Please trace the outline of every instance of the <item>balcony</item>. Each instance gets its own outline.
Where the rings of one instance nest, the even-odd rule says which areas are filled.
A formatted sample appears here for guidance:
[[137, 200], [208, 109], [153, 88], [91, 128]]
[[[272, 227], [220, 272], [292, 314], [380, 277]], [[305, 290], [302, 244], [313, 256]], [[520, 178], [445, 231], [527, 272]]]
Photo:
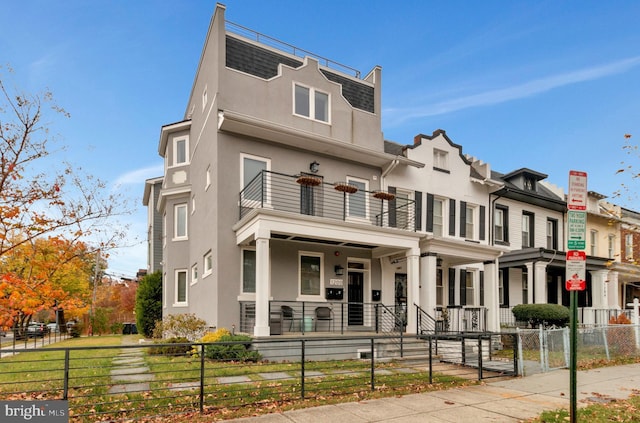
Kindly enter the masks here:
[[254, 209], [270, 209], [298, 215], [314, 216], [332, 220], [338, 220], [380, 227], [415, 231], [415, 205], [414, 201], [394, 193], [378, 191], [366, 191], [357, 186], [344, 182], [328, 183], [320, 176], [309, 174], [290, 175], [269, 171], [261, 171], [239, 194], [239, 218], [241, 219]]

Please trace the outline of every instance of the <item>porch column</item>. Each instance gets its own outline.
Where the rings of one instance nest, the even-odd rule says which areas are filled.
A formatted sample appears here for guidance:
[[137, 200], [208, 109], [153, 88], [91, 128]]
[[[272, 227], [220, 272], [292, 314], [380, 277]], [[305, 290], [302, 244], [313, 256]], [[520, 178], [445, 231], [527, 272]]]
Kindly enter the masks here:
[[269, 247], [270, 231], [260, 231], [256, 236], [256, 297], [254, 337], [270, 336], [269, 317], [270, 276], [270, 260]]
[[534, 303], [539, 304], [543, 304], [547, 303], [547, 292], [546, 273], [547, 263], [543, 262], [535, 262], [534, 267], [534, 282], [535, 286], [534, 291]]
[[497, 332], [501, 329], [500, 328], [499, 307], [500, 309], [498, 286], [498, 263], [497, 259], [493, 261], [488, 261], [484, 263], [484, 282], [485, 306], [487, 309], [487, 314], [486, 331]]
[[619, 297], [619, 290], [618, 271], [608, 271], [608, 278], [605, 283], [608, 288], [608, 307], [618, 309], [624, 308]]
[[419, 248], [412, 248], [406, 252], [407, 276], [407, 325], [406, 332], [414, 334], [417, 332], [417, 324], [416, 320], [417, 314], [414, 304], [420, 305], [420, 292], [419, 285], [420, 281], [419, 266], [419, 258], [420, 252]]
[[419, 303], [421, 308], [428, 314], [435, 318], [436, 298], [437, 261], [437, 256], [432, 253], [425, 255], [421, 255], [419, 260], [420, 268], [420, 290]]
[[533, 283], [534, 277], [534, 263], [530, 262], [525, 264], [527, 271], [527, 297], [525, 300], [523, 297], [522, 302], [524, 304], [530, 304], [534, 303], [534, 281]]
[[592, 308], [597, 309], [604, 309], [608, 308], [608, 287], [606, 282], [608, 270], [598, 270], [590, 272], [591, 276], [592, 302]]

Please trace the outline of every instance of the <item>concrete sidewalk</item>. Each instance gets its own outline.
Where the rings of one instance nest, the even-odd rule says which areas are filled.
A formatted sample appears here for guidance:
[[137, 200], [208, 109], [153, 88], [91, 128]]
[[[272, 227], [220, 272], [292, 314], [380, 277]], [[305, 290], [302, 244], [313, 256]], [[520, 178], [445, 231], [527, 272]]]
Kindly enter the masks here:
[[[381, 399], [316, 407], [250, 418], [234, 419], [233, 423], [347, 422], [351, 423], [370, 422], [391, 422], [395, 423], [422, 422], [519, 422], [536, 417], [542, 412], [562, 408], [568, 409], [570, 405], [569, 370], [557, 370], [552, 372], [525, 377], [486, 383], [482, 385]], [[577, 372], [578, 408], [590, 402], [602, 402], [608, 399], [624, 399], [640, 388], [640, 363]]]

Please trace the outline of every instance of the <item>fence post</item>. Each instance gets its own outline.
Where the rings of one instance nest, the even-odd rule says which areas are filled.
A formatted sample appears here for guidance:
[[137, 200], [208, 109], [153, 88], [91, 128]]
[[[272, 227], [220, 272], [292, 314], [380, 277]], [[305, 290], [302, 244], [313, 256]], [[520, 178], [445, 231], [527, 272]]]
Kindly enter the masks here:
[[63, 393], [63, 400], [67, 400], [68, 399], [69, 377], [69, 356], [70, 351], [67, 347], [67, 349], [65, 349], [64, 368], [64, 372]]
[[517, 339], [518, 357], [518, 369], [519, 375], [524, 376], [525, 376], [524, 371], [524, 363], [522, 347], [521, 329], [517, 327], [516, 330]]
[[465, 338], [461, 336], [460, 338], [461, 342], [461, 361], [463, 365], [466, 364], [466, 347]]
[[569, 364], [570, 358], [570, 334], [569, 327], [564, 327], [563, 330], [563, 339], [564, 353], [566, 366], [568, 369], [570, 362]]
[[513, 346], [514, 371], [516, 376], [522, 376], [522, 374], [519, 375], [518, 372], [520, 368], [520, 360], [519, 360], [517, 351], [521, 350], [520, 349], [519, 342], [519, 337], [517, 333], [512, 334], [513, 338], [513, 342], [514, 348]]
[[483, 376], [483, 372], [482, 365], [483, 365], [482, 360], [482, 335], [479, 335], [478, 338], [478, 376], [479, 380], [482, 380]]
[[375, 304], [374, 306], [375, 318], [375, 332], [376, 334], [379, 333], [379, 304]]
[[606, 356], [608, 361], [610, 360], [610, 356], [608, 344], [607, 333], [606, 333], [609, 326], [603, 326], [599, 329], [601, 329], [603, 341], [605, 349]]
[[301, 398], [304, 399], [305, 397], [305, 345], [306, 341], [304, 339], [302, 340], [301, 341]]
[[404, 353], [403, 348], [404, 350], [403, 337], [404, 328], [401, 324], [400, 333], [400, 350], [401, 358], [405, 357], [404, 356]]
[[433, 384], [433, 370], [432, 366], [433, 358], [432, 351], [433, 345], [432, 347], [433, 336], [429, 334], [429, 384]]
[[375, 350], [374, 345], [374, 338], [371, 338], [371, 390], [374, 391], [375, 389], [375, 365], [374, 354]]
[[539, 326], [539, 343], [540, 355], [541, 369], [544, 374], [548, 371], [548, 364], [546, 356], [546, 338], [545, 340], [546, 331], [545, 333], [542, 323]]
[[204, 344], [200, 344], [200, 348], [200, 392], [199, 405], [200, 413], [203, 413], [204, 409], [204, 389], [205, 367], [205, 351]]

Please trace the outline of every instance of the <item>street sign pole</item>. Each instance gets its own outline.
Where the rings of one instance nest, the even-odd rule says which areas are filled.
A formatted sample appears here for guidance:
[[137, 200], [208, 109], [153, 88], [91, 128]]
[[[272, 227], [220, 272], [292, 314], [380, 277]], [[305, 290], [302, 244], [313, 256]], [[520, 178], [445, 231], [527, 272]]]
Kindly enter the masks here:
[[586, 247], [586, 235], [587, 183], [587, 172], [571, 170], [569, 174], [569, 192], [567, 204], [568, 212], [568, 232], [566, 266], [566, 288], [570, 294], [570, 361], [569, 365], [570, 373], [570, 423], [577, 423], [577, 291], [586, 289], [586, 255], [584, 251]]

